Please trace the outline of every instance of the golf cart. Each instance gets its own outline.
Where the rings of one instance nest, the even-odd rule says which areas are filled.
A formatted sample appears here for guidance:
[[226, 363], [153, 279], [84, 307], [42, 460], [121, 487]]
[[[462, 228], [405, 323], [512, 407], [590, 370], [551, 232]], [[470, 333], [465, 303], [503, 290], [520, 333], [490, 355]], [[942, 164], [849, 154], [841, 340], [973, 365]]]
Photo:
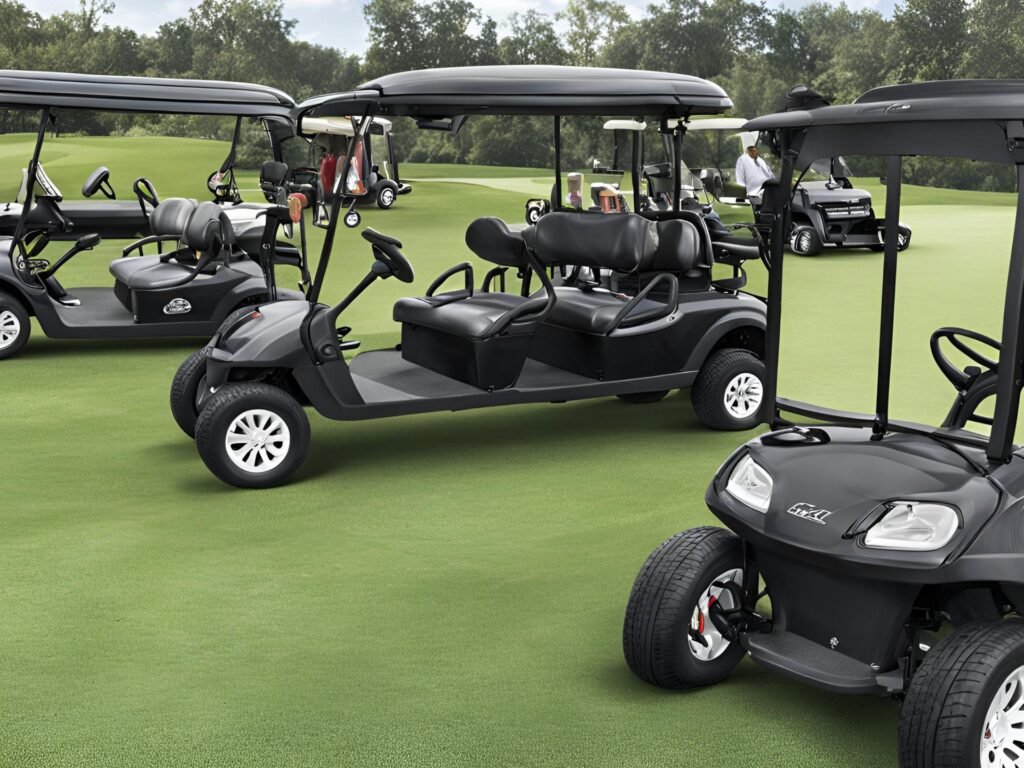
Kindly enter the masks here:
[[[334, 307], [318, 303], [343, 203], [335, 197], [314, 284], [306, 302], [276, 302], [240, 311], [226, 321], [208, 345], [183, 363], [172, 386], [172, 409], [181, 428], [194, 436], [202, 460], [219, 479], [244, 488], [284, 484], [303, 462], [310, 444], [305, 404], [331, 419], [348, 420], [495, 406], [616, 396], [631, 402], [655, 402], [674, 389], [691, 387], [696, 413], [706, 426], [721, 429], [747, 429], [758, 421], [764, 372], [761, 358], [765, 310], [763, 301], [743, 293], [742, 260], [761, 256], [753, 240], [713, 243], [701, 216], [686, 210], [607, 216], [561, 207], [561, 116], [622, 114], [667, 122], [677, 146], [683, 137], [677, 118], [729, 109], [731, 101], [715, 84], [688, 76], [635, 71], [537, 66], [498, 66], [415, 71], [384, 76], [350, 92], [314, 98], [299, 106], [300, 131], [308, 119], [354, 115], [358, 135], [364, 134], [373, 116], [410, 117], [423, 129], [454, 131], [475, 114], [543, 115], [552, 118], [555, 152], [555, 210], [531, 226], [512, 227], [495, 217], [482, 217], [469, 224], [465, 243], [489, 270], [478, 284], [473, 263], [463, 262], [435, 279], [424, 295], [398, 300], [392, 312], [403, 333], [400, 346], [343, 357], [359, 346], [342, 322], [347, 308], [379, 278], [413, 282], [413, 269], [398, 240], [370, 229], [361, 232], [373, 255], [366, 276]], [[716, 259], [734, 266], [734, 277], [716, 280], [710, 272]], [[621, 276], [618, 290], [611, 289], [594, 274]], [[336, 178], [345, 179], [352, 160], [351, 148]], [[551, 278], [564, 265], [574, 265], [567, 278]], [[519, 276], [518, 290], [505, 278]], [[445, 289], [450, 277], [460, 284]]]
[[[1024, 453], [1012, 442], [1018, 418], [1024, 350], [1024, 81], [952, 81], [885, 87], [866, 92], [854, 104], [784, 112], [752, 120], [747, 128], [769, 133], [783, 157], [779, 181], [766, 184], [759, 224], [771, 230], [765, 410], [773, 430], [748, 442], [723, 463], [705, 494], [708, 506], [729, 530], [708, 527], [688, 530], [666, 541], [647, 560], [635, 582], [626, 612], [623, 645], [628, 666], [643, 680], [667, 688], [692, 688], [719, 683], [748, 654], [756, 663], [784, 675], [835, 692], [892, 696], [903, 701], [899, 729], [902, 768], [1024, 766], [1024, 570], [1021, 566], [1024, 523]], [[886, 157], [885, 241], [875, 413], [855, 413], [776, 397], [784, 261], [793, 179], [818, 159], [845, 153]], [[961, 327], [935, 330], [929, 345], [937, 366], [953, 386], [953, 406], [938, 427], [896, 420], [889, 412], [903, 158], [920, 154], [1016, 165], [1019, 193], [1000, 339]], [[994, 416], [980, 407], [994, 398]], [[801, 427], [783, 416], [811, 420]]]
[[[102, 339], [210, 336], [236, 308], [265, 301], [274, 291], [272, 272], [275, 264], [290, 264], [306, 274], [304, 250], [277, 240], [278, 223], [291, 227], [292, 219], [283, 215], [288, 196], [283, 187], [286, 166], [276, 160], [265, 164], [261, 180], [262, 193], [274, 203], [244, 204], [230, 200], [202, 203], [181, 198], [158, 200], [149, 183], [136, 186], [142, 191], [138, 202], [119, 201], [68, 203], [39, 162], [46, 131], [62, 110], [107, 110], [136, 113], [164, 113], [253, 117], [290, 132], [292, 100], [281, 92], [260, 86], [237, 83], [24, 72], [0, 72], [0, 103], [11, 109], [38, 109], [39, 121], [33, 154], [26, 170], [21, 203], [7, 210], [16, 220], [11, 236], [0, 236], [0, 360], [14, 356], [26, 343], [31, 330], [30, 317], [35, 316], [43, 332], [51, 338]], [[64, 288], [58, 272], [75, 256], [97, 246], [104, 235], [123, 238], [129, 232], [144, 234], [110, 264], [113, 286]], [[70, 249], [57, 259], [44, 258], [44, 251], [52, 241], [74, 240]], [[86, 185], [110, 193], [109, 174], [98, 173]], [[303, 298], [301, 292], [281, 290], [278, 298]], [[157, 254], [141, 255], [149, 244], [161, 249]], [[163, 245], [172, 243], [173, 249], [163, 253]]]
[[[662, 162], [647, 163], [645, 159], [647, 122], [635, 119], [611, 119], [604, 123], [603, 129], [611, 133], [613, 138], [612, 165], [605, 165], [594, 159], [590, 172], [589, 194], [585, 197], [585, 172], [576, 172], [567, 174], [567, 201], [570, 207], [606, 213], [628, 213], [631, 209], [626, 196], [621, 190], [621, 183], [628, 172], [634, 180], [634, 211], [670, 211], [674, 208], [673, 197], [676, 190], [673, 176], [675, 147], [673, 137], [674, 127], [670, 126], [660, 132]], [[679, 194], [683, 208], [698, 211], [708, 217], [717, 218], [711, 205], [700, 203], [699, 193], [704, 189], [702, 183], [681, 159]], [[526, 202], [526, 222], [532, 225], [552, 209], [552, 201], [547, 199], [532, 199]], [[622, 159], [626, 153], [631, 159], [631, 166], [627, 169]], [[686, 132], [694, 125], [704, 121], [686, 122]]]
[[[310, 142], [311, 168], [295, 169], [293, 180], [312, 184], [315, 190], [313, 201], [314, 221], [325, 226], [337, 175], [339, 158], [344, 159], [351, 151], [353, 159], [343, 187], [342, 205], [350, 209], [344, 223], [351, 227], [359, 226], [360, 218], [354, 207], [376, 205], [382, 209], [390, 209], [399, 196], [411, 193], [413, 188], [400, 180], [392, 133], [392, 121], [374, 116], [366, 133], [359, 132], [359, 121], [347, 116], [328, 116], [303, 120], [302, 133]], [[381, 162], [375, 162], [372, 144], [372, 136], [382, 137], [386, 151]]]

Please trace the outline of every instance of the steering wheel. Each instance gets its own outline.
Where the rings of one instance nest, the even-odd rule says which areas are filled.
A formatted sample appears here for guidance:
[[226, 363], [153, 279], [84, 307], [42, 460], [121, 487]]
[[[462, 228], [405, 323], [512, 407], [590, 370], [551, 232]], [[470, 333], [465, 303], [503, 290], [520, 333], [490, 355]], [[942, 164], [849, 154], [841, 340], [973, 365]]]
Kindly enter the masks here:
[[133, 181], [132, 187], [133, 191], [138, 199], [143, 211], [147, 211], [147, 206], [154, 209], [159, 203], [159, 198], [155, 187], [151, 181], [144, 177], [139, 177]]
[[82, 193], [85, 198], [90, 198], [98, 191], [102, 191], [105, 197], [112, 200], [116, 198], [116, 194], [109, 182], [110, 173], [108, 167], [102, 166], [92, 172], [83, 184]]
[[378, 232], [368, 227], [362, 233], [363, 238], [373, 245], [374, 257], [385, 264], [392, 275], [402, 282], [411, 283], [414, 279], [414, 272], [411, 264], [400, 250], [402, 243], [396, 239]]
[[1001, 343], [987, 336], [967, 329], [952, 327], [945, 327], [937, 330], [931, 335], [930, 348], [937, 366], [958, 391], [964, 391], [978, 375], [959, 368], [948, 359], [941, 348], [941, 342], [945, 340], [953, 347], [984, 370], [997, 371], [999, 361], [982, 354], [968, 344], [966, 340], [977, 342], [997, 351], [1001, 351]]

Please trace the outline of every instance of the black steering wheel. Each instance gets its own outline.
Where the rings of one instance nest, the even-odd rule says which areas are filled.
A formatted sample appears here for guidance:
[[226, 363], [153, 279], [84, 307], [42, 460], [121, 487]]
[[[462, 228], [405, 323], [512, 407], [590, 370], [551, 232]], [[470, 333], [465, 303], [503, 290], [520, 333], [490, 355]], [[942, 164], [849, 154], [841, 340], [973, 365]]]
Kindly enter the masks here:
[[110, 173], [107, 167], [101, 166], [92, 172], [83, 184], [82, 193], [85, 198], [90, 198], [98, 191], [102, 191], [105, 197], [112, 200], [116, 198], [116, 194], [109, 182]]
[[397, 239], [368, 228], [362, 232], [362, 237], [373, 245], [374, 257], [388, 267], [390, 274], [402, 282], [411, 283], [414, 279], [414, 271], [411, 264], [400, 250], [402, 243]]
[[966, 340], [978, 342], [1000, 353], [1002, 344], [990, 337], [967, 329], [952, 327], [945, 327], [937, 330], [931, 335], [930, 346], [933, 357], [938, 367], [958, 391], [964, 391], [980, 373], [960, 369], [947, 358], [941, 347], [941, 342], [947, 340], [950, 345], [984, 370], [996, 372], [998, 367], [998, 359], [994, 360], [978, 351], [968, 344]]
[[147, 206], [151, 209], [159, 205], [159, 198], [155, 187], [151, 181], [144, 177], [139, 177], [133, 181], [132, 188], [144, 212], [147, 210]]

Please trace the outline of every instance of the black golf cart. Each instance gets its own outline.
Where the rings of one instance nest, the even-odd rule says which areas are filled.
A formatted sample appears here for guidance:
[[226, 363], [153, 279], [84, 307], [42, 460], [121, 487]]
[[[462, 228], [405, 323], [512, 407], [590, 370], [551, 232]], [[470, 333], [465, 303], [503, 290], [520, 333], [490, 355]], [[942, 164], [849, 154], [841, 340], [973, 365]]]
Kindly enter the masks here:
[[[270, 293], [266, 271], [276, 264], [290, 264], [306, 274], [305, 251], [277, 238], [277, 224], [293, 225], [284, 214], [286, 166], [277, 160], [266, 163], [260, 181], [267, 203], [242, 203], [232, 191], [234, 142], [218, 186], [223, 188], [215, 203], [180, 198], [158, 199], [151, 183], [141, 178], [135, 183], [138, 201], [114, 200], [107, 169], [101, 168], [86, 182], [86, 196], [100, 190], [111, 200], [66, 202], [39, 162], [47, 129], [64, 110], [220, 115], [236, 118], [236, 143], [240, 119], [250, 117], [264, 121], [279, 160], [279, 138], [293, 134], [291, 115], [294, 102], [282, 92], [260, 86], [238, 83], [8, 71], [0, 73], [0, 104], [11, 109], [38, 109], [39, 121], [34, 150], [25, 174], [20, 202], [6, 207], [11, 235], [0, 237], [0, 359], [12, 357], [26, 344], [31, 330], [30, 317], [36, 317], [43, 332], [51, 338], [98, 339], [210, 336], [236, 308], [266, 301]], [[142, 236], [111, 263], [112, 287], [64, 287], [58, 273], [73, 257], [98, 245], [103, 237], [126, 238]], [[70, 250], [52, 260], [45, 251], [53, 241], [74, 240]], [[302, 292], [281, 290], [280, 298], [303, 298]], [[157, 254], [141, 255], [150, 244], [159, 248]]]
[[[391, 209], [399, 196], [411, 194], [413, 187], [400, 179], [398, 162], [394, 147], [391, 121], [381, 117], [373, 118], [366, 133], [358, 134], [358, 121], [353, 121], [350, 116], [330, 116], [318, 118], [308, 118], [303, 121], [302, 134], [309, 142], [311, 167], [298, 169], [292, 173], [293, 183], [308, 183], [314, 190], [312, 204], [315, 223], [325, 226], [329, 220], [329, 212], [339, 164], [351, 151], [352, 159], [348, 172], [340, 188], [344, 190], [341, 204], [349, 209], [345, 222], [348, 227], [357, 227], [361, 218], [354, 208], [375, 205], [382, 209]], [[373, 148], [373, 137], [384, 144], [383, 157], [376, 157]]]
[[[558, 67], [483, 67], [409, 72], [382, 77], [349, 93], [318, 97], [299, 106], [300, 119], [353, 115], [362, 134], [373, 116], [412, 117], [422, 129], [457, 130], [468, 116], [483, 114], [549, 115], [554, 129], [556, 209], [532, 227], [513, 227], [494, 217], [477, 218], [466, 231], [466, 245], [489, 269], [478, 284], [473, 264], [465, 261], [436, 278], [423, 296], [400, 299], [392, 312], [403, 331], [399, 347], [361, 353], [347, 362], [343, 353], [359, 346], [339, 324], [347, 307], [379, 278], [412, 282], [414, 273], [397, 239], [368, 229], [362, 233], [374, 256], [364, 279], [333, 308], [318, 302], [342, 205], [336, 198], [314, 285], [307, 302], [277, 302], [241, 311], [225, 322], [207, 347], [182, 364], [172, 389], [172, 408], [181, 427], [194, 435], [202, 460], [223, 481], [248, 488], [285, 483], [304, 460], [309, 444], [309, 425], [303, 404], [332, 419], [349, 420], [492, 406], [616, 396], [635, 402], [655, 402], [673, 389], [691, 387], [696, 413], [708, 427], [743, 430], [758, 422], [764, 372], [761, 360], [765, 309], [763, 301], [742, 293], [742, 260], [761, 256], [752, 240], [713, 243], [701, 215], [685, 210], [611, 216], [561, 207], [560, 116], [621, 114], [664, 121], [678, 146], [684, 130], [677, 118], [729, 109], [731, 101], [719, 87], [697, 78], [659, 73]], [[715, 257], [733, 266], [733, 277], [713, 279]], [[352, 159], [349, 153], [337, 178], [344, 178]], [[565, 265], [573, 265], [564, 279], [556, 276]], [[518, 291], [506, 273], [520, 277]]]
[[[724, 462], [705, 494], [709, 508], [730, 530], [709, 527], [686, 531], [666, 541], [647, 560], [635, 582], [625, 616], [624, 649], [628, 665], [641, 679], [669, 689], [713, 685], [727, 676], [744, 656], [782, 674], [834, 692], [889, 695], [903, 700], [899, 726], [900, 764], [905, 768], [1024, 766], [1024, 538], [1024, 454], [1012, 441], [1018, 417], [1024, 349], [1024, 81], [950, 81], [886, 87], [867, 92], [852, 105], [792, 111], [755, 119], [747, 127], [772, 134], [784, 158], [778, 183], [767, 184], [759, 224], [770, 231], [771, 253], [765, 406], [773, 430], [747, 443]], [[784, 254], [793, 178], [819, 158], [843, 153], [887, 157], [884, 261], [875, 413], [861, 414], [776, 398]], [[953, 386], [953, 406], [938, 427], [891, 419], [889, 409], [903, 157], [919, 154], [1016, 165], [1019, 193], [1000, 340], [963, 328], [939, 327], [929, 342], [936, 364]], [[802, 427], [787, 420], [783, 414], [811, 420]], [[979, 408], [994, 397], [994, 416]]]

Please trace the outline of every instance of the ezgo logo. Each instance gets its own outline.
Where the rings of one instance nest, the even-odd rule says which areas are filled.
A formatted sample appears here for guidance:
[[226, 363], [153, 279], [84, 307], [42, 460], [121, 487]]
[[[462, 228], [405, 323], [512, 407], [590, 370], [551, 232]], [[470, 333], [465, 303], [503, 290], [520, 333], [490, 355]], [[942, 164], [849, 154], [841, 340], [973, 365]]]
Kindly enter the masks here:
[[807, 520], [822, 525], [826, 525], [826, 518], [830, 516], [832, 512], [808, 503], [796, 503], [787, 510], [787, 513], [799, 518]]

